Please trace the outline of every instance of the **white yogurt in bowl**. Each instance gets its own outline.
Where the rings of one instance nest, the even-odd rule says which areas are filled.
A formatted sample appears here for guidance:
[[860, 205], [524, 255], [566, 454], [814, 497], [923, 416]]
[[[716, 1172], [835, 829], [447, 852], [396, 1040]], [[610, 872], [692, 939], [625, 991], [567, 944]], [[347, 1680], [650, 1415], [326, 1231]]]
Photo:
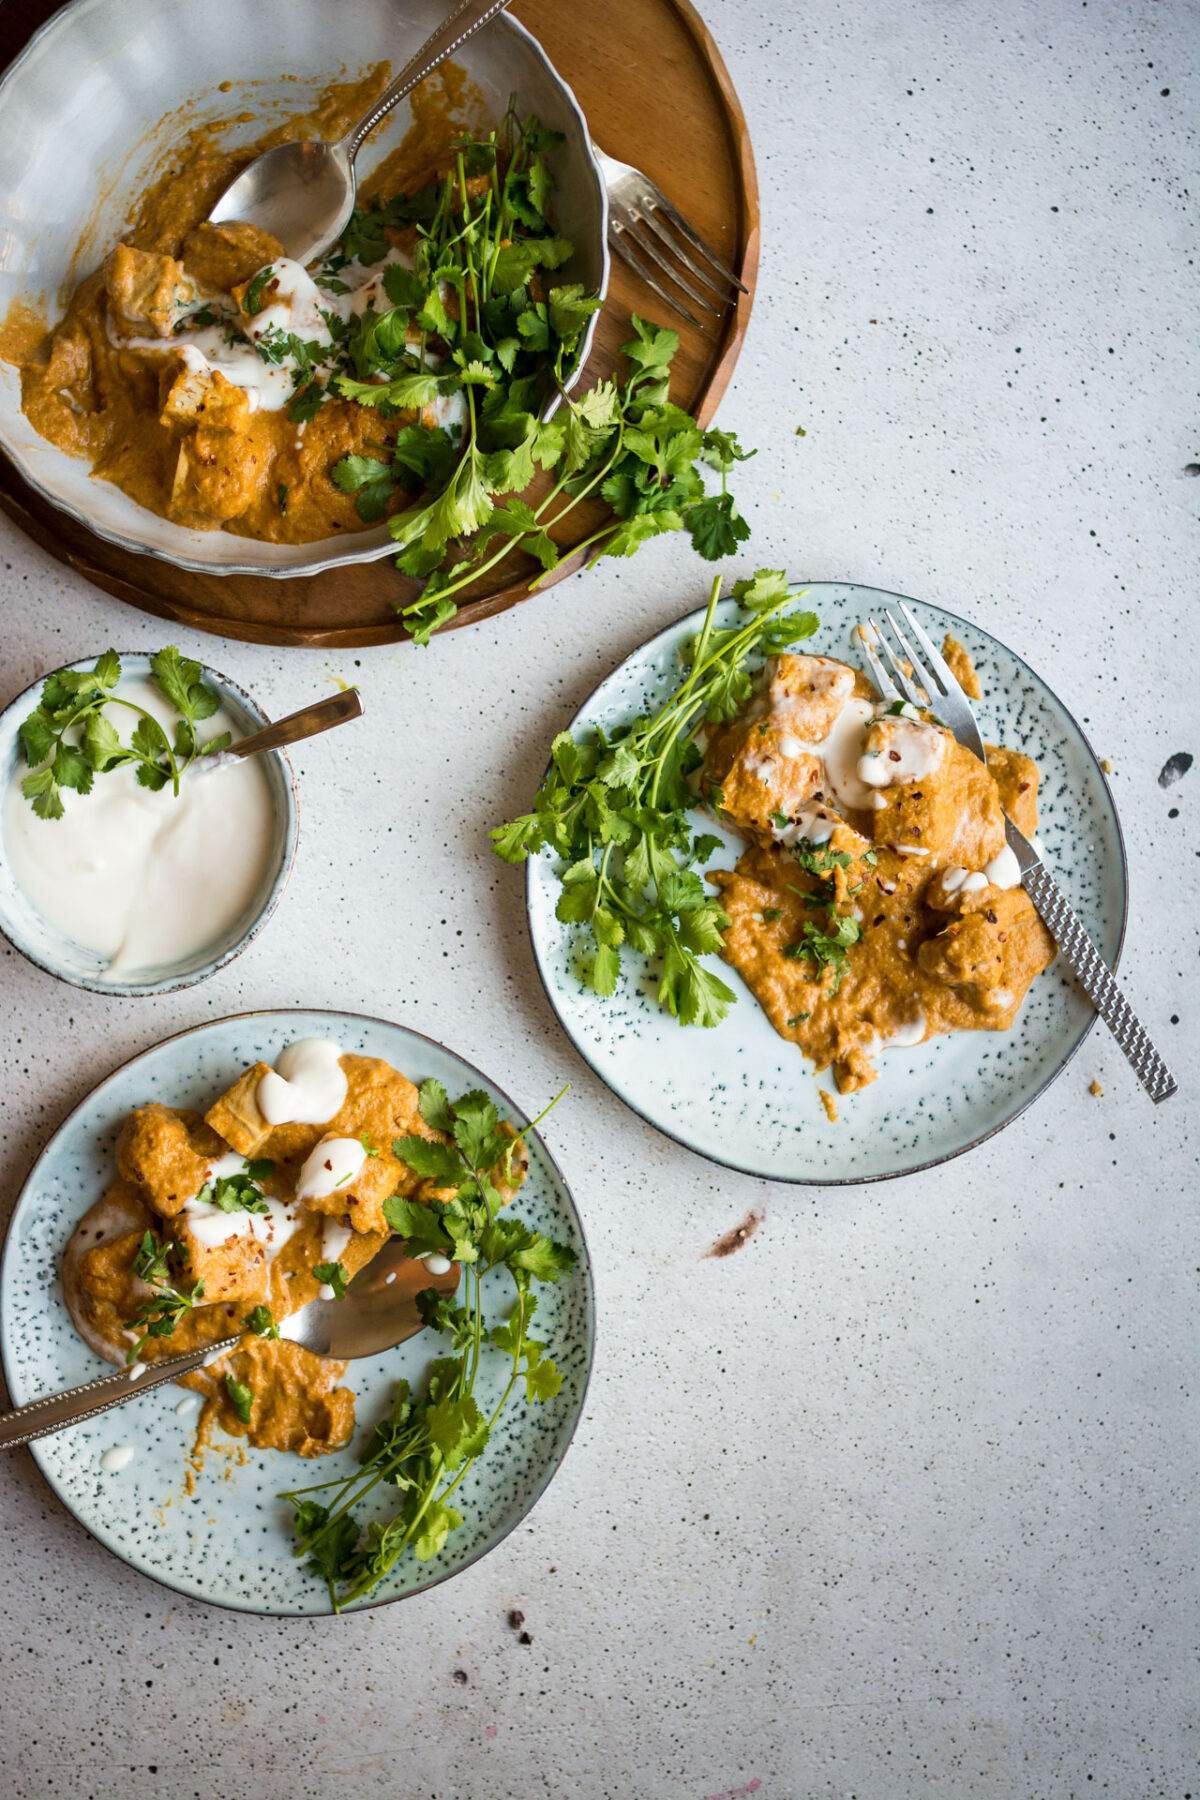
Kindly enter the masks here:
[[[178, 797], [169, 783], [157, 792], [138, 785], [132, 765], [97, 774], [89, 794], [63, 790], [64, 817], [39, 819], [20, 788], [28, 773], [17, 730], [40, 699], [43, 676], [0, 716], [0, 930], [31, 962], [68, 982], [103, 993], [141, 995], [178, 989], [204, 979], [242, 951], [262, 928], [283, 893], [296, 852], [297, 812], [294, 782], [286, 753], [275, 752], [209, 770], [200, 759], [182, 774]], [[201, 744], [228, 730], [235, 741], [268, 722], [241, 688], [206, 668], [201, 679], [218, 695], [220, 710], [196, 729]], [[150, 658], [124, 654], [116, 695], [146, 709], [172, 734], [177, 714], [150, 679]], [[111, 706], [105, 712], [126, 743], [139, 714]], [[95, 657], [70, 667], [91, 670]]]

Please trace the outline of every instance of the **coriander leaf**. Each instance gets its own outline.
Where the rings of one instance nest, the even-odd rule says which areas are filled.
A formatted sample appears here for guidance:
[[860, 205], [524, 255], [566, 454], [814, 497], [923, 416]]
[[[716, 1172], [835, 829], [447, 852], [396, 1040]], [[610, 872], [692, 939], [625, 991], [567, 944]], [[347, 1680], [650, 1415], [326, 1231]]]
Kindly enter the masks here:
[[25, 777], [21, 785], [23, 795], [31, 801], [36, 816], [48, 820], [62, 818], [65, 812], [59, 788], [50, 767]]
[[239, 1382], [228, 1373], [223, 1380], [229, 1399], [238, 1418], [244, 1424], [250, 1424], [254, 1396], [252, 1388], [248, 1385]]
[[494, 259], [491, 272], [491, 285], [494, 293], [507, 294], [524, 285], [536, 267], [556, 268], [566, 261], [573, 253], [573, 245], [566, 239], [555, 237], [536, 239], [517, 239], [500, 249]]
[[262, 296], [265, 286], [273, 277], [275, 272], [273, 266], [267, 265], [255, 274], [242, 296], [241, 307], [244, 312], [250, 315], [257, 315], [262, 310]]
[[599, 294], [586, 294], [582, 284], [570, 284], [551, 288], [548, 298], [549, 318], [550, 325], [559, 337], [569, 343], [573, 343], [581, 333], [589, 317], [600, 309], [603, 303]]
[[33, 767], [52, 757], [56, 742], [56, 735], [52, 725], [40, 709], [30, 714], [19, 726], [19, 735], [26, 763]]
[[453, 1506], [440, 1502], [434, 1502], [423, 1515], [420, 1530], [414, 1541], [414, 1554], [419, 1561], [429, 1561], [441, 1551], [450, 1532], [461, 1527], [463, 1517]]
[[425, 296], [425, 286], [416, 272], [398, 263], [392, 263], [385, 267], [383, 273], [383, 284], [385, 292], [394, 305], [415, 311], [421, 307]]
[[432, 1129], [448, 1133], [452, 1130], [452, 1119], [446, 1089], [440, 1082], [433, 1078], [429, 1078], [421, 1084], [418, 1090], [418, 1105], [421, 1116]]
[[345, 1513], [330, 1522], [330, 1510], [311, 1500], [293, 1501], [296, 1511], [294, 1530], [302, 1551], [307, 1552], [309, 1558], [307, 1566], [312, 1573], [325, 1580], [332, 1590], [337, 1583], [347, 1580], [354, 1573], [358, 1560], [356, 1552], [361, 1533], [359, 1525], [351, 1514]]
[[513, 1252], [510, 1260], [514, 1266], [522, 1269], [539, 1282], [555, 1283], [574, 1269], [577, 1259], [575, 1251], [538, 1233], [528, 1245]]
[[269, 1308], [263, 1304], [257, 1304], [243, 1320], [243, 1326], [247, 1331], [277, 1341], [280, 1337], [279, 1329]]
[[441, 1185], [457, 1187], [464, 1174], [460, 1157], [456, 1148], [416, 1135], [410, 1135], [394, 1140], [393, 1154], [415, 1173], [423, 1178], [433, 1180]]
[[343, 1264], [339, 1260], [313, 1265], [311, 1272], [315, 1279], [332, 1289], [334, 1300], [341, 1301], [345, 1299], [349, 1276]]
[[714, 561], [733, 554], [738, 543], [750, 536], [750, 526], [740, 513], [732, 496], [727, 493], [704, 499], [690, 508], [686, 515], [686, 524], [694, 547], [704, 559]]
[[672, 330], [648, 324], [633, 313], [631, 321], [635, 331], [635, 338], [621, 347], [622, 353], [642, 379], [666, 376], [679, 346], [679, 335]]
[[734, 583], [732, 593], [741, 605], [751, 612], [761, 613], [787, 599], [790, 591], [787, 575], [784, 571], [760, 570], [751, 578], [744, 578]]
[[417, 1255], [429, 1252], [445, 1253], [449, 1246], [449, 1239], [442, 1225], [438, 1211], [429, 1204], [394, 1194], [384, 1202], [383, 1211], [389, 1226], [410, 1246], [410, 1254]]
[[97, 712], [88, 716], [82, 739], [82, 749], [91, 767], [98, 772], [102, 772], [120, 759], [125, 761], [128, 755], [114, 726], [102, 713]]
[[70, 788], [84, 794], [90, 793], [93, 785], [94, 775], [93, 768], [81, 750], [60, 739], [55, 754], [53, 764], [53, 776], [59, 787]]

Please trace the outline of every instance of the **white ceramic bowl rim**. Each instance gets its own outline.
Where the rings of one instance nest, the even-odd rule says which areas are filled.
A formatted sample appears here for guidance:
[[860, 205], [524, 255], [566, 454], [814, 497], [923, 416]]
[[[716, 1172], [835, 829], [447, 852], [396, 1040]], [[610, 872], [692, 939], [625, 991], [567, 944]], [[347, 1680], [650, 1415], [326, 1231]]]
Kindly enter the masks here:
[[[117, 547], [196, 573], [214, 575], [257, 575], [281, 580], [313, 575], [325, 570], [381, 559], [394, 551], [394, 541], [385, 526], [353, 534], [353, 540], [336, 538], [295, 546], [262, 545], [258, 561], [254, 557], [255, 540], [224, 532], [206, 533], [189, 530], [138, 507], [148, 520], [146, 531], [166, 540], [161, 542], [114, 527], [56, 489], [5, 427], [0, 409], [0, 450], [9, 457], [25, 482], [45, 500], [99, 538]], [[578, 132], [597, 220], [596, 241], [590, 248], [600, 276], [594, 285], [604, 299], [609, 283], [608, 197], [584, 114], [571, 87], [560, 76], [536, 37], [516, 19], [506, 12], [486, 28], [513, 35], [542, 68]], [[118, 6], [124, 19], [127, 0], [71, 0], [38, 29], [0, 79], [0, 129], [4, 105], [30, 65], [87, 14]], [[193, 552], [205, 538], [247, 545], [244, 559], [216, 561]], [[580, 376], [589, 356], [600, 315], [598, 311], [587, 321], [569, 388]], [[261, 558], [268, 551], [293, 552], [300, 560], [272, 563]], [[65, 461], [80, 463], [47, 443], [44, 448]], [[545, 410], [549, 415], [561, 401], [556, 394]]]
[[[184, 990], [212, 977], [248, 949], [273, 916], [285, 892], [294, 867], [298, 844], [299, 806], [295, 773], [286, 749], [265, 753], [275, 760], [284, 777], [278, 785], [284, 796], [284, 824], [278, 865], [259, 911], [242, 935], [212, 959], [185, 974], [171, 974], [148, 982], [109, 983], [67, 973], [6, 930], [0, 919], [0, 936], [36, 967], [60, 981], [114, 999], [145, 997]], [[95, 656], [76, 660], [41, 675], [0, 710], [0, 730], [18, 711], [22, 718], [36, 707], [42, 686], [52, 675], [94, 669]], [[202, 663], [202, 678], [236, 701], [260, 729], [272, 723], [253, 699], [235, 680]], [[145, 651], [117, 652], [123, 669], [149, 659]], [[8, 774], [0, 770], [6, 783]]]

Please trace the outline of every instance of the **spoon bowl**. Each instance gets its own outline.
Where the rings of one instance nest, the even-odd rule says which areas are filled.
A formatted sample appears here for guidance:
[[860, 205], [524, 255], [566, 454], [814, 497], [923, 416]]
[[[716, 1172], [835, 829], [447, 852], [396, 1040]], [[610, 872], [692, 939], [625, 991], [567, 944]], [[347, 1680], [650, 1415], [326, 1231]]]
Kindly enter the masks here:
[[356, 195], [355, 159], [359, 149], [381, 120], [472, 35], [506, 9], [511, 0], [460, 0], [358, 122], [341, 140], [331, 143], [308, 141], [279, 145], [261, 155], [225, 190], [208, 216], [212, 222], [238, 221], [256, 226], [278, 239], [288, 257], [303, 264], [326, 256], [341, 236], [353, 211]]
[[349, 1283], [344, 1301], [315, 1299], [281, 1322], [280, 1335], [321, 1356], [345, 1361], [380, 1354], [415, 1335], [425, 1327], [415, 1300], [419, 1292], [432, 1288], [443, 1293], [454, 1293], [459, 1283], [462, 1266], [454, 1262], [446, 1273], [430, 1274], [424, 1262], [409, 1257], [403, 1240], [393, 1238]]
[[353, 210], [356, 192], [353, 166], [344, 140], [333, 143], [310, 141], [285, 143], [274, 147], [253, 161], [224, 192], [209, 215], [213, 222], [238, 221], [258, 226], [279, 240], [288, 257], [305, 264], [315, 259], [341, 238]]

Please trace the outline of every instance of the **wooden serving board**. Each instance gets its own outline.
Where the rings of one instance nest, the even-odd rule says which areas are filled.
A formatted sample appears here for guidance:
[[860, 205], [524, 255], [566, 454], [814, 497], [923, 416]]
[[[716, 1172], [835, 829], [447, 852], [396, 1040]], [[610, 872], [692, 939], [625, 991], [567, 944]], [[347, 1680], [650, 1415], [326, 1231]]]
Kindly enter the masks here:
[[[582, 387], [612, 373], [633, 311], [678, 330], [682, 341], [673, 369], [672, 398], [706, 425], [729, 383], [747, 328], [758, 262], [759, 220], [756, 176], [745, 118], [718, 50], [690, 0], [593, 0], [591, 5], [564, 6], [561, 0], [517, 0], [512, 12], [534, 33], [577, 96], [598, 144], [653, 179], [751, 290], [702, 330], [669, 312], [628, 266], [614, 254], [609, 292]], [[226, 637], [268, 644], [353, 647], [400, 641], [407, 635], [390, 602], [415, 599], [419, 586], [398, 575], [390, 557], [292, 579], [198, 573], [110, 545], [45, 501], [0, 455], [0, 507], [47, 551], [112, 595], [150, 613]], [[515, 556], [461, 600], [455, 628], [502, 611], [526, 597], [538, 566]], [[6, 0], [0, 10], [0, 65], [6, 66], [57, 7], [55, 0]], [[582, 541], [605, 516], [597, 508], [580, 508], [563, 546]], [[558, 580], [580, 567], [582, 557], [565, 560], [548, 580]]]

